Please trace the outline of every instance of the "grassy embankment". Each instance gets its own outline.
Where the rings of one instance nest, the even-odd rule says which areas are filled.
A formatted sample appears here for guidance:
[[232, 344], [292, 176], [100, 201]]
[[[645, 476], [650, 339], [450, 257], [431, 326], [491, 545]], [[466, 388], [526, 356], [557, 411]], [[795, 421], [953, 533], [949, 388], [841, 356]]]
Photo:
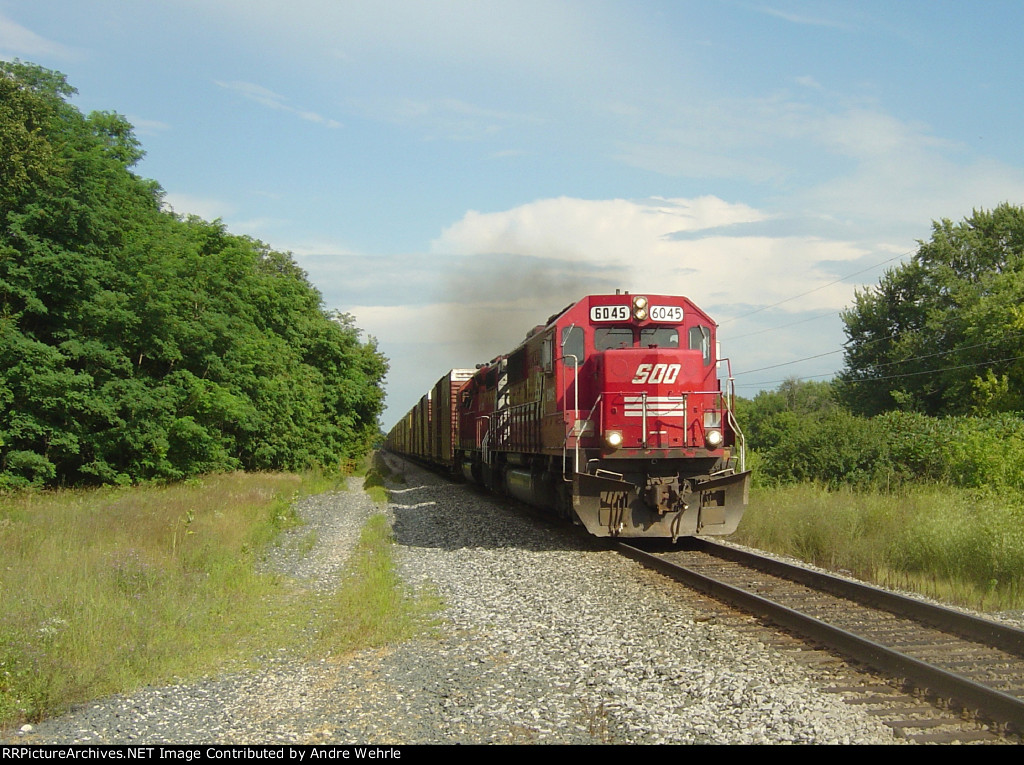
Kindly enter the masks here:
[[[169, 486], [37, 493], [0, 497], [0, 726], [48, 717], [74, 703], [176, 678], [188, 678], [253, 661], [260, 655], [286, 646], [300, 655], [319, 656], [404, 639], [429, 625], [432, 599], [408, 593], [394, 572], [391, 532], [382, 514], [370, 519], [334, 598], [313, 597], [300, 583], [259, 569], [261, 551], [278, 541], [282, 531], [300, 524], [290, 507], [296, 497], [333, 488], [335, 484], [316, 476], [230, 474]], [[311, 550], [317, 541], [312, 531], [299, 541], [300, 550]], [[371, 476], [366, 485], [381, 484]]]
[[753, 490], [749, 507], [732, 541], [794, 557], [887, 586], [916, 591], [941, 600], [984, 610], [1024, 610], [1024, 497], [941, 487], [925, 486], [893, 493], [844, 490], [830, 492], [810, 484]]

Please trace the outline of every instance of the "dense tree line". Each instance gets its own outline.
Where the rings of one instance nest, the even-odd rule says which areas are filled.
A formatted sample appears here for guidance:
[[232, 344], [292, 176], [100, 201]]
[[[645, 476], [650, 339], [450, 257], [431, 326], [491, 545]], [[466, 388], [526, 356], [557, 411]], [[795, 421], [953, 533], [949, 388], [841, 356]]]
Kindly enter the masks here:
[[372, 340], [364, 342], [349, 316], [325, 311], [320, 296], [290, 257], [252, 239], [228, 233], [222, 223], [180, 217], [162, 209], [162, 189], [130, 170], [143, 154], [129, 124], [118, 114], [95, 112], [86, 116], [68, 102], [74, 92], [63, 75], [21, 62], [0, 62], [0, 487], [171, 479], [215, 470], [297, 469], [315, 465], [329, 466], [363, 453], [376, 433], [387, 363]]
[[777, 391], [764, 392], [741, 406], [740, 417], [760, 470], [761, 481], [814, 481], [833, 486], [845, 485], [891, 487], [922, 479], [966, 487], [1024, 490], [1024, 208], [1004, 204], [991, 211], [979, 210], [957, 225], [948, 220], [934, 222], [931, 241], [921, 242], [913, 259], [887, 272], [876, 286], [861, 290], [843, 316], [847, 331], [846, 367], [833, 383], [787, 381]]
[[854, 412], [869, 415], [896, 409], [939, 415], [1024, 411], [1024, 208], [1004, 204], [991, 211], [975, 211], [971, 217], [956, 225], [948, 220], [933, 223], [932, 240], [921, 243], [913, 259], [886, 273], [877, 286], [858, 292], [853, 305], [843, 315], [847, 333], [846, 370], [840, 375], [837, 389], [843, 402]]

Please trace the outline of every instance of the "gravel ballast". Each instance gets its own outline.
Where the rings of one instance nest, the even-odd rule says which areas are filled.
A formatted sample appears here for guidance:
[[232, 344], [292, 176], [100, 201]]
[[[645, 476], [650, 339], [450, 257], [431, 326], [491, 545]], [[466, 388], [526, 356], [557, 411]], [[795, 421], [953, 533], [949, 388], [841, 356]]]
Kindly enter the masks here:
[[[680, 596], [677, 586], [571, 530], [548, 525], [462, 485], [455, 485], [389, 456], [405, 483], [392, 484], [391, 516], [401, 574], [410, 587], [435, 591], [446, 604], [437, 633], [391, 647], [312, 662], [295, 659], [285, 646], [261, 662], [261, 668], [94, 702], [4, 739], [8, 743], [248, 743], [252, 744], [703, 743], [738, 744], [781, 743], [895, 743], [893, 731], [864, 711], [821, 689], [810, 669], [750, 636], [708, 618]], [[380, 510], [359, 490], [308, 497], [296, 508], [307, 523], [269, 553], [265, 565], [301, 580], [311, 589], [332, 588], [365, 520]], [[298, 542], [315, 529], [317, 544], [311, 552]]]

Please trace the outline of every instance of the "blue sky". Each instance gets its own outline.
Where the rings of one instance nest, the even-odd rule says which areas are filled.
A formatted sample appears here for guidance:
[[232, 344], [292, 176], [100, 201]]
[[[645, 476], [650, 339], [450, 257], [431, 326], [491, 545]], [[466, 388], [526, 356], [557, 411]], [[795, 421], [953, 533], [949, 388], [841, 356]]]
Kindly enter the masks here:
[[1023, 2], [725, 0], [621, 2], [602, 1], [217, 0], [0, 0], [0, 59], [20, 58], [67, 74], [79, 109], [117, 111], [130, 119], [147, 153], [137, 172], [160, 183], [175, 211], [222, 219], [233, 233], [251, 235], [294, 255], [331, 308], [349, 312], [390, 358], [388, 428], [447, 368], [477, 364], [510, 349], [547, 316], [587, 293], [621, 290], [686, 294], [715, 317], [741, 393], [749, 396], [789, 376], [824, 379], [842, 367], [840, 312], [861, 287], [910, 256], [938, 218], [961, 220], [977, 208], [1024, 202]]

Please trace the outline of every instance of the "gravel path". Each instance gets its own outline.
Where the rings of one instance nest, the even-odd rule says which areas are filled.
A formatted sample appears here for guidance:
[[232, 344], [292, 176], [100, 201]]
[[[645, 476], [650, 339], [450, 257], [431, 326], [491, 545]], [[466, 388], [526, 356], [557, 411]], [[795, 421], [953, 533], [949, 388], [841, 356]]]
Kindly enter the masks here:
[[[439, 637], [312, 663], [290, 658], [285, 646], [257, 672], [235, 674], [103, 700], [9, 738], [7, 743], [375, 743], [379, 744], [528, 743], [896, 743], [890, 730], [870, 716], [817, 688], [808, 670], [751, 637], [705, 619], [661, 578], [567, 530], [547, 527], [463, 486], [454, 486], [404, 463], [405, 482], [394, 485], [390, 508], [402, 574], [411, 586], [433, 588], [447, 604]], [[378, 509], [358, 490], [307, 498], [297, 508], [308, 524], [272, 553], [266, 564], [307, 582], [310, 587], [332, 587], [364, 521]], [[299, 555], [311, 527], [318, 533], [315, 549]]]

